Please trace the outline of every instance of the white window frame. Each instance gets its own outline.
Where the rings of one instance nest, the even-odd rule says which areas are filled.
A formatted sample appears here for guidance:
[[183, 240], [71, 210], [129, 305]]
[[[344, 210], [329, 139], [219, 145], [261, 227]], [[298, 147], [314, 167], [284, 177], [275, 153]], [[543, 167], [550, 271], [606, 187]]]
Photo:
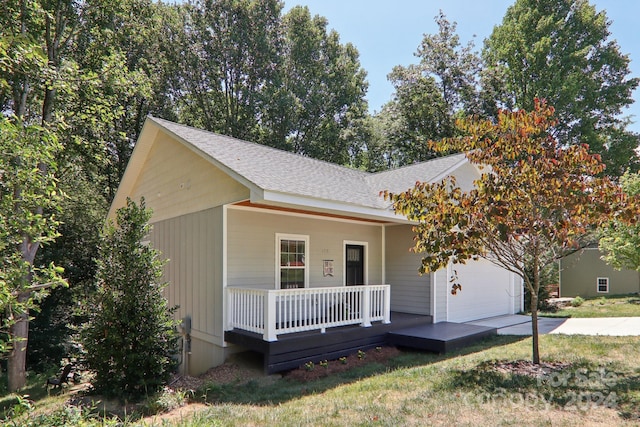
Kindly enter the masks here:
[[[598, 277], [596, 281], [596, 289], [597, 293], [609, 293], [610, 286], [610, 282], [608, 277]], [[601, 291], [600, 288], [600, 282], [601, 280], [606, 281], [606, 289], [605, 291]]]
[[275, 289], [281, 289], [281, 270], [282, 266], [280, 264], [281, 254], [280, 249], [282, 240], [291, 240], [304, 241], [305, 246], [304, 263], [304, 284], [304, 288], [309, 288], [309, 271], [310, 255], [309, 235], [304, 235], [292, 234], [276, 233], [275, 246]]

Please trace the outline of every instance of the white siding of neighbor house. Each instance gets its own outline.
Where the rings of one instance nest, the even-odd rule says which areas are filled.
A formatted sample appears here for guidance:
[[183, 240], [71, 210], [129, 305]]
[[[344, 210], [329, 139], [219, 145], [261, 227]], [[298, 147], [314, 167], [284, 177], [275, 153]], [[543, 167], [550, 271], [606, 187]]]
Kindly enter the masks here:
[[431, 315], [431, 295], [430, 284], [431, 280], [429, 274], [420, 275], [419, 271], [422, 255], [411, 252], [410, 249], [413, 245], [413, 232], [410, 225], [386, 226], [386, 248], [385, 252], [386, 258], [386, 282], [391, 285], [391, 310], [399, 312], [426, 315]]
[[144, 162], [139, 175], [129, 195], [136, 203], [141, 197], [145, 197], [146, 205], [154, 211], [153, 221], [159, 221], [199, 211], [231, 202], [243, 200], [249, 198], [249, 190], [204, 159], [164, 132], [158, 132], [154, 142]]
[[[307, 259], [310, 287], [331, 287], [344, 285], [343, 271], [344, 241], [368, 242], [366, 255], [368, 268], [366, 275], [368, 284], [382, 284], [382, 227], [378, 225], [279, 213], [266, 210], [252, 210], [229, 207], [228, 212], [228, 257], [227, 286], [274, 289], [276, 273], [276, 233], [303, 235], [309, 236], [309, 245]], [[334, 260], [334, 276], [323, 276], [323, 260]]]
[[[177, 320], [190, 315], [192, 323], [191, 328], [192, 350], [189, 362], [189, 371], [193, 374], [202, 372], [212, 366], [222, 363], [225, 357], [223, 346], [223, 314], [222, 265], [222, 206], [154, 223], [150, 237], [154, 247], [162, 252], [162, 258], [168, 260], [164, 268], [164, 278], [170, 285], [164, 290], [170, 307], [179, 306], [174, 315]], [[193, 351], [198, 347], [203, 351]]]

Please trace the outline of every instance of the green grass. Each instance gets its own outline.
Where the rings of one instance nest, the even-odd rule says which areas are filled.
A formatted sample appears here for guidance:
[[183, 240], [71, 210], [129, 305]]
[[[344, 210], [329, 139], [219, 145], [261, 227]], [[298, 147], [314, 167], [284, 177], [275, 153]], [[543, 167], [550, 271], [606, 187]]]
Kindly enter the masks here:
[[[241, 425], [312, 425], [316, 426], [437, 425], [638, 425], [640, 421], [640, 337], [597, 337], [541, 335], [541, 352], [543, 361], [565, 362], [571, 365], [558, 372], [537, 378], [495, 371], [491, 366], [496, 361], [529, 360], [531, 351], [531, 338], [502, 336], [494, 337], [462, 350], [443, 355], [406, 351], [386, 365], [373, 363], [348, 372], [305, 383], [290, 380], [285, 378], [274, 381], [254, 381], [244, 385], [211, 385], [195, 393], [191, 400], [208, 405], [193, 412], [166, 420], [158, 417], [143, 419], [132, 416], [124, 425], [230, 426]], [[66, 414], [60, 396], [44, 397], [34, 402], [35, 411], [11, 421], [16, 425], [60, 425], [64, 416], [82, 425], [112, 425], [113, 420], [102, 421], [87, 414]]]
[[583, 318], [606, 317], [636, 317], [640, 316], [640, 296], [635, 295], [627, 295], [589, 298], [585, 298], [583, 303], [578, 307], [566, 307], [554, 312], [542, 312], [539, 314], [548, 317], [564, 317]]

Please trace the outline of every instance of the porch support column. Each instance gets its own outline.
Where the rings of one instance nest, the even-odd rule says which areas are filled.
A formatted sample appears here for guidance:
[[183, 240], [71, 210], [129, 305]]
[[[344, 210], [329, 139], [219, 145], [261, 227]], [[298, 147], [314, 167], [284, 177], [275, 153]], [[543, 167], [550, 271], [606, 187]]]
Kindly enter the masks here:
[[383, 320], [382, 322], [383, 324], [387, 324], [391, 323], [390, 318], [390, 285], [385, 285], [384, 294]]
[[268, 290], [266, 294], [264, 301], [263, 316], [264, 322], [264, 330], [263, 339], [266, 341], [277, 341], [276, 328], [276, 295], [274, 291]]
[[362, 293], [362, 301], [361, 306], [362, 320], [361, 327], [371, 327], [371, 290], [369, 286], [363, 286]]

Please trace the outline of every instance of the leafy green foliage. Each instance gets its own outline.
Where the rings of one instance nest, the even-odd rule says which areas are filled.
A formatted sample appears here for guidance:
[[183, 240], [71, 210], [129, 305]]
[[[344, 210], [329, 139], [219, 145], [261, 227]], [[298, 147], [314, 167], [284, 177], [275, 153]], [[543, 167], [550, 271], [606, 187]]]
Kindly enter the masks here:
[[81, 168], [66, 170], [59, 183], [59, 187], [66, 195], [61, 204], [61, 211], [58, 217], [62, 223], [57, 227], [60, 234], [56, 241], [41, 248], [36, 261], [46, 265], [53, 262], [65, 269], [65, 278], [70, 286], [56, 288], [40, 303], [39, 311], [29, 325], [29, 347], [27, 355], [27, 368], [39, 372], [46, 372], [49, 367], [58, 367], [63, 358], [79, 356], [76, 333], [79, 326], [86, 321], [86, 315], [82, 312], [79, 302], [84, 301], [95, 291], [96, 255], [98, 251], [100, 232], [104, 224], [106, 203], [99, 189], [93, 182], [89, 182]]
[[[56, 167], [53, 158], [59, 147], [56, 137], [40, 126], [24, 126], [18, 119], [14, 122], [5, 117], [0, 117], [0, 310], [3, 314], [0, 327], [1, 337], [8, 337], [9, 341], [0, 341], [0, 350], [6, 351], [9, 344], [23, 343], [22, 337], [13, 334], [12, 328], [16, 323], [21, 322], [30, 310], [37, 307], [38, 302], [51, 287], [65, 283], [60, 276], [62, 271], [52, 263], [45, 265], [35, 265], [32, 257], [40, 245], [49, 243], [57, 237], [58, 221], [56, 217], [61, 197], [54, 174]], [[42, 164], [48, 164], [47, 170], [42, 168]]]
[[435, 18], [440, 31], [433, 35], [426, 34], [415, 55], [420, 58], [420, 63], [408, 66], [396, 66], [388, 76], [395, 89], [393, 100], [384, 106], [375, 119], [386, 124], [381, 129], [385, 139], [391, 141], [386, 151], [392, 165], [399, 166], [429, 159], [443, 154], [429, 148], [427, 141], [451, 137], [455, 134], [455, 120], [457, 115], [475, 113], [479, 111], [479, 102], [477, 90], [477, 78], [480, 68], [480, 59], [473, 50], [473, 43], [462, 46], [456, 33], [456, 23], [450, 23], [442, 12]]
[[[609, 264], [618, 269], [628, 269], [640, 271], [640, 222], [636, 222], [629, 224], [622, 221], [615, 220], [602, 230], [602, 237], [599, 243], [600, 249], [604, 252], [603, 259]], [[621, 184], [624, 191], [628, 196], [640, 196], [640, 174], [636, 173], [634, 174], [627, 172], [621, 178]]]
[[95, 372], [94, 389], [108, 395], [131, 397], [140, 397], [158, 389], [167, 380], [174, 366], [172, 355], [176, 350], [177, 333], [175, 329], [176, 324], [161, 292], [167, 284], [161, 282], [163, 264], [158, 258], [160, 253], [143, 242], [150, 230], [148, 223], [151, 213], [145, 208], [143, 199], [139, 207], [129, 199], [126, 206], [117, 211], [116, 225], [111, 221], [104, 232], [98, 258], [97, 293], [88, 303], [89, 320], [82, 334], [88, 367]]
[[638, 85], [639, 78], [629, 78], [629, 57], [621, 53], [617, 41], [610, 39], [609, 24], [605, 12], [599, 12], [586, 0], [557, 1], [553, 0], [518, 0], [508, 9], [501, 25], [496, 26], [485, 44], [483, 55], [486, 66], [483, 80], [484, 100], [489, 104], [493, 99], [493, 106], [484, 105], [489, 115], [499, 107], [532, 109], [536, 98], [546, 99], [549, 104], [555, 107], [558, 120], [552, 131], [562, 144], [589, 144], [591, 152], [600, 154], [610, 176], [618, 176], [629, 167], [636, 171], [640, 165], [635, 149], [638, 145], [638, 135], [625, 130], [627, 122], [619, 117], [624, 107], [633, 103], [632, 92]]
[[357, 50], [350, 44], [342, 45], [336, 31], [328, 31], [326, 18], [311, 16], [307, 7], [294, 7], [283, 17], [281, 2], [274, 0], [222, 0], [213, 2], [196, 1], [183, 10], [184, 20], [189, 23], [177, 37], [175, 70], [171, 93], [175, 99], [179, 119], [190, 125], [341, 164], [353, 164], [364, 149], [366, 130], [365, 72], [360, 67]]
[[635, 219], [639, 208], [637, 200], [623, 196], [622, 189], [609, 178], [600, 176], [605, 167], [598, 156], [590, 154], [585, 145], [562, 146], [549, 132], [555, 125], [554, 110], [543, 102], [536, 102], [533, 111], [500, 112], [496, 121], [471, 119], [457, 121], [463, 136], [430, 143], [433, 149], [443, 151], [454, 150], [464, 152], [469, 162], [483, 172], [470, 191], [463, 191], [452, 176], [436, 183], [418, 182], [415, 187], [399, 194], [384, 194], [393, 201], [395, 211], [418, 223], [414, 228], [416, 235], [414, 251], [424, 254], [421, 272], [435, 271], [452, 263], [464, 263], [471, 258], [482, 257], [520, 276], [530, 292], [533, 336], [533, 361], [539, 363], [537, 320], [538, 299], [542, 272], [561, 257], [588, 244], [594, 230], [614, 218], [627, 223]]

